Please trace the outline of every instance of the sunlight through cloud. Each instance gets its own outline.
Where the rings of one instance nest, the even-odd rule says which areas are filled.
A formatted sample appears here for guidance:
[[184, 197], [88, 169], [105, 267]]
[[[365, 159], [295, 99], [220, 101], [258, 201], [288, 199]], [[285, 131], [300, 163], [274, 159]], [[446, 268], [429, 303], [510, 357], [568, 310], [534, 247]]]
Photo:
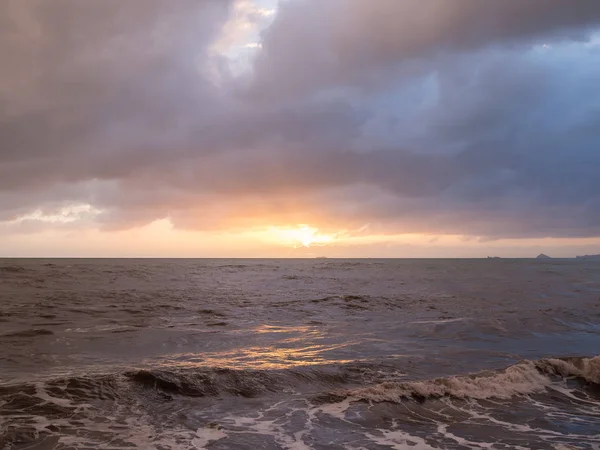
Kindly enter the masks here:
[[318, 228], [311, 227], [307, 225], [299, 225], [296, 227], [284, 228], [272, 227], [268, 230], [268, 234], [271, 239], [285, 246], [302, 247], [321, 246], [330, 244], [335, 241], [335, 235], [329, 235], [321, 233]]

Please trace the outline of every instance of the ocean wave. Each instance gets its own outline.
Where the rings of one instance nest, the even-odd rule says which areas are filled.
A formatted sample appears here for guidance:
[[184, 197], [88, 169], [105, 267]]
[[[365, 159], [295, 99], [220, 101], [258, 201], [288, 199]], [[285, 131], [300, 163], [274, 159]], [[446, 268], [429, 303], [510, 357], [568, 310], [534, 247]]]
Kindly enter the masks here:
[[245, 397], [254, 397], [265, 392], [278, 390], [282, 381], [277, 377], [264, 372], [248, 372], [225, 369], [212, 369], [214, 370], [187, 372], [180, 372], [149, 370], [140, 370], [125, 373], [126, 378], [141, 386], [158, 390], [168, 394], [175, 394], [190, 397], [216, 396], [225, 393]]
[[348, 398], [359, 401], [392, 402], [398, 403], [408, 399], [421, 401], [445, 397], [464, 399], [508, 399], [512, 397], [544, 392], [558, 381], [557, 378], [576, 378], [587, 383], [600, 384], [600, 355], [592, 358], [551, 358], [534, 361], [526, 360], [499, 371], [491, 371], [461, 376], [455, 376], [424, 381], [386, 382], [369, 387], [329, 393], [328, 397], [335, 402]]
[[0, 266], [0, 272], [11, 273], [21, 273], [26, 272], [27, 269], [21, 266], [12, 265], [8, 265], [6, 266]]
[[53, 331], [46, 329], [25, 329], [27, 330], [22, 330], [5, 333], [0, 336], [6, 338], [19, 338], [30, 337], [43, 336], [54, 335]]
[[589, 383], [600, 384], [600, 355], [592, 358], [576, 358], [545, 359], [537, 362], [538, 369], [548, 374], [557, 375], [564, 377], [575, 377], [583, 379]]
[[[332, 389], [312, 398], [317, 403], [334, 403], [346, 400], [382, 402], [422, 401], [444, 397], [463, 399], [504, 399], [543, 392], [565, 379], [576, 379], [587, 384], [600, 385], [600, 355], [592, 358], [552, 358], [533, 361], [522, 361], [503, 370], [440, 378], [431, 380], [397, 381], [404, 375], [395, 368], [364, 363], [348, 364], [317, 369], [313, 368], [274, 370], [238, 370], [215, 367], [211, 368], [178, 370], [160, 369], [139, 369], [104, 375], [89, 375], [49, 379], [39, 385], [56, 398], [66, 397], [71, 399], [116, 398], [129, 395], [131, 390], [149, 390], [160, 393], [163, 399], [175, 395], [189, 397], [203, 397], [229, 395], [251, 398], [270, 393], [283, 393], [293, 391], [307, 391], [318, 392], [323, 389]], [[31, 383], [0, 386], [0, 398], [32, 391]], [[343, 386], [357, 386], [343, 389]]]
[[218, 268], [241, 269], [245, 269], [250, 266], [246, 264], [226, 264], [218, 266]]
[[[236, 439], [256, 439], [256, 447], [275, 442], [286, 448], [306, 448], [304, 438], [325, 429], [365, 431], [365, 424], [378, 424], [361, 437], [360, 433], [336, 434], [346, 449], [351, 442], [360, 442], [361, 449], [376, 444], [398, 448], [463, 448], [456, 443], [461, 430], [448, 428], [468, 417], [475, 428], [485, 424], [508, 436], [521, 435], [520, 439], [546, 443], [592, 442], [596, 438], [594, 424], [598, 416], [598, 383], [600, 372], [600, 356], [592, 358], [554, 358], [520, 362], [502, 370], [429, 380], [398, 382], [402, 374], [395, 368], [382, 365], [356, 363], [298, 370], [238, 370], [212, 367], [182, 370], [165, 367], [160, 369], [137, 369], [109, 374], [53, 377], [28, 383], [0, 384], [0, 415], [5, 421], [5, 428], [0, 435], [0, 448], [52, 447], [59, 442], [69, 448], [94, 448], [105, 442], [122, 443], [140, 448], [182, 448], [184, 441], [202, 449], [211, 442], [222, 439], [233, 448]], [[519, 424], [522, 415], [511, 416], [508, 408], [517, 408], [523, 404], [540, 417], [553, 417], [543, 428]], [[483, 448], [468, 430], [463, 442], [473, 442], [473, 448]], [[219, 404], [240, 407], [236, 412], [221, 410]], [[578, 417], [579, 432], [569, 425], [572, 417]], [[490, 398], [504, 399], [496, 401], [481, 401]]]
[[125, 372], [124, 376], [131, 382], [142, 387], [160, 391], [166, 394], [172, 394], [193, 397], [216, 396], [225, 394], [246, 397], [254, 397], [268, 393], [281, 393], [306, 389], [319, 389], [351, 384], [359, 385], [364, 383], [367, 379], [373, 382], [377, 380], [387, 379], [400, 376], [397, 370], [390, 368], [380, 368], [366, 364], [357, 363], [316, 369], [312, 368], [273, 370], [238, 370], [226, 368], [212, 368], [189, 370], [138, 370]]
[[226, 314], [223, 313], [212, 309], [201, 309], [196, 312], [199, 314], [200, 314], [218, 317], [226, 317]]
[[401, 375], [396, 368], [355, 363], [329, 367], [270, 370], [238, 370], [226, 368], [210, 367], [195, 369], [133, 369], [118, 373], [49, 378], [35, 383], [28, 382], [4, 385], [0, 384], [0, 411], [2, 400], [10, 400], [11, 396], [41, 389], [50, 394], [55, 398], [68, 398], [74, 400], [86, 400], [94, 398], [111, 398], [128, 397], [134, 391], [139, 392], [149, 390], [160, 395], [162, 400], [175, 395], [189, 397], [214, 397], [224, 395], [231, 395], [251, 398], [270, 393], [284, 393], [294, 391], [308, 391], [332, 388], [344, 385], [361, 385], [368, 381], [373, 383], [389, 379], [396, 379]]

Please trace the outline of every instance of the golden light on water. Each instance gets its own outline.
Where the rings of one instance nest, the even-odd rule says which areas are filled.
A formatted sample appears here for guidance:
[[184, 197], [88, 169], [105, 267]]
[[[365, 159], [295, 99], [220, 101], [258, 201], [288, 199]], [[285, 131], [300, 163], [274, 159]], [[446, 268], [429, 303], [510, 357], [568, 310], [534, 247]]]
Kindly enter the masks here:
[[257, 335], [270, 335], [270, 340], [262, 345], [247, 345], [217, 352], [187, 353], [179, 354], [165, 363], [172, 367], [174, 363], [181, 368], [215, 367], [251, 370], [278, 370], [296, 367], [337, 364], [343, 364], [360, 361], [356, 358], [350, 359], [344, 358], [344, 349], [358, 343], [355, 339], [342, 342], [331, 341], [325, 333], [317, 327], [303, 326], [277, 326], [261, 325], [251, 331]]

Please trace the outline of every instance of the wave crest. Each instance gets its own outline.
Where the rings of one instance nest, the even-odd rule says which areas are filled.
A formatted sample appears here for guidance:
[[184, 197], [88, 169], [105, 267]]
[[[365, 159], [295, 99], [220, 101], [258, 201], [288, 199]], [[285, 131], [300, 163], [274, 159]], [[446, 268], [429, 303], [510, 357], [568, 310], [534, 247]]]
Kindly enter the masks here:
[[140, 370], [124, 373], [129, 380], [145, 387], [154, 388], [168, 394], [174, 394], [193, 397], [215, 396], [224, 393], [246, 397], [254, 397], [267, 391], [276, 391], [281, 381], [265, 372], [253, 372], [237, 371], [229, 369], [215, 369], [210, 371], [194, 372], [189, 373], [151, 370]]
[[589, 383], [600, 384], [600, 355], [592, 358], [574, 358], [552, 359], [545, 359], [537, 362], [538, 369], [549, 374], [565, 377], [575, 377], [583, 379]]
[[386, 382], [369, 387], [334, 393], [332, 398], [337, 399], [343, 397], [355, 400], [364, 400], [378, 402], [400, 402], [407, 399], [424, 400], [445, 397], [451, 397], [464, 399], [468, 398], [481, 400], [494, 398], [505, 399], [520, 395], [525, 395], [543, 392], [556, 381], [553, 377], [560, 377], [565, 378], [576, 377], [589, 383], [600, 384], [600, 356], [589, 358], [544, 359], [537, 361], [522, 361], [501, 371], [485, 372], [463, 376], [455, 376], [424, 381], [394, 382]]

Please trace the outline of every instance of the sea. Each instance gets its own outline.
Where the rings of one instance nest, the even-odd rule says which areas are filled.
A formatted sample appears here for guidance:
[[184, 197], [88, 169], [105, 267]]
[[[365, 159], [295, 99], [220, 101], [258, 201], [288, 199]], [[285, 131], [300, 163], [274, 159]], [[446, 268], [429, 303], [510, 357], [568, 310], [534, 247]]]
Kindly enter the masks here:
[[600, 449], [600, 262], [591, 260], [481, 259], [0, 259], [0, 450], [91, 449], [315, 449]]

